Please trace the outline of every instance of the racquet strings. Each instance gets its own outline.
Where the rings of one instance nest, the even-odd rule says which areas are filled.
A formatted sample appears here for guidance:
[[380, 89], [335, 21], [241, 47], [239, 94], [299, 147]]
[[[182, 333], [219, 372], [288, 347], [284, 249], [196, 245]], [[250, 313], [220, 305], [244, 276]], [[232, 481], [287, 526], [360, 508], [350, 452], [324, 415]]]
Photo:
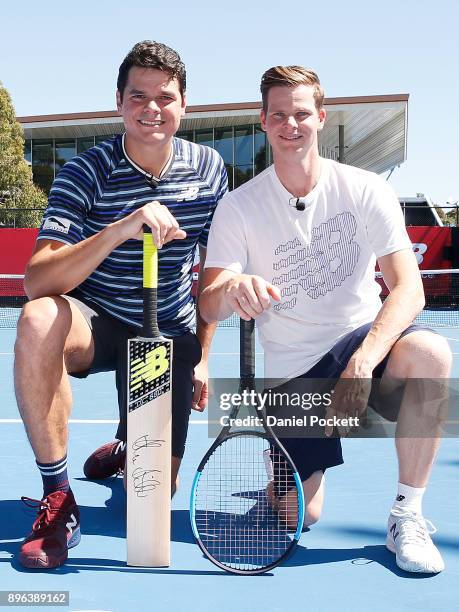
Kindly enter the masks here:
[[292, 470], [280, 451], [276, 451], [273, 443], [260, 435], [244, 433], [235, 435], [223, 441], [209, 458], [202, 472], [197, 491], [195, 511], [196, 525], [203, 545], [212, 557], [229, 568], [245, 571], [255, 570], [275, 564], [290, 548], [298, 519], [298, 500]]

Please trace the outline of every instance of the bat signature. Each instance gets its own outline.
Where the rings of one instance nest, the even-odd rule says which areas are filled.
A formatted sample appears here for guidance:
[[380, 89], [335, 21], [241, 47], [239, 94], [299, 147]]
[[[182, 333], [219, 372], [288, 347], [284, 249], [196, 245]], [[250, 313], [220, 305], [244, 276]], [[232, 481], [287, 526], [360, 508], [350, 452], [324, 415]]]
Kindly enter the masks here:
[[147, 497], [150, 492], [156, 489], [156, 487], [161, 485], [160, 481], [156, 479], [156, 475], [162, 474], [160, 470], [146, 470], [142, 468], [137, 468], [133, 471], [132, 475], [134, 492], [136, 493], [137, 497]]
[[146, 434], [141, 436], [136, 440], [132, 443], [132, 449], [134, 452], [132, 459], [132, 464], [138, 459], [140, 455], [139, 451], [146, 448], [161, 448], [164, 442], [165, 444], [165, 440], [157, 439], [152, 439]]

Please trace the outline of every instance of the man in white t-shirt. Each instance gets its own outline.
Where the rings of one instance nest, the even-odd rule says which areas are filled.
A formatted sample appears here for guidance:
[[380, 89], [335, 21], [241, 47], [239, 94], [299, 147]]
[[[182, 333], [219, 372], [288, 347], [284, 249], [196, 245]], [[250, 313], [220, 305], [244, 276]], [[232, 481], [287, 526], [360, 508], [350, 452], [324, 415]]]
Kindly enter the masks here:
[[[446, 379], [450, 374], [451, 354], [445, 339], [412, 323], [425, 304], [420, 274], [405, 227], [398, 200], [389, 186], [375, 174], [319, 157], [318, 134], [325, 122], [324, 95], [316, 73], [298, 66], [277, 66], [264, 73], [261, 84], [263, 103], [260, 120], [272, 147], [274, 165], [223, 198], [214, 217], [209, 240], [203, 291], [199, 303], [201, 314], [207, 322], [226, 319], [233, 311], [246, 320], [255, 317], [265, 354], [265, 377], [278, 379], [335, 378], [341, 386], [341, 403], [337, 400], [327, 412], [328, 423], [338, 422], [340, 435], [348, 432], [343, 416], [354, 417], [356, 423], [367, 407], [372, 377], [391, 382], [409, 379]], [[413, 392], [405, 391], [397, 413], [399, 427], [411, 418], [415, 409], [419, 431], [433, 432], [427, 436], [397, 437], [396, 444], [399, 466], [399, 481], [396, 499], [390, 513], [386, 545], [396, 556], [397, 564], [406, 571], [436, 573], [444, 568], [442, 557], [432, 541], [422, 513], [421, 502], [439, 444], [439, 426], [428, 428]], [[327, 424], [324, 437], [282, 440], [302, 476], [306, 505], [306, 524], [317, 522], [322, 509], [325, 469], [342, 463], [340, 439], [331, 436], [334, 426]], [[382, 307], [379, 296], [380, 288], [373, 275], [377, 262], [391, 293]], [[430, 417], [437, 424], [442, 403], [430, 403]]]

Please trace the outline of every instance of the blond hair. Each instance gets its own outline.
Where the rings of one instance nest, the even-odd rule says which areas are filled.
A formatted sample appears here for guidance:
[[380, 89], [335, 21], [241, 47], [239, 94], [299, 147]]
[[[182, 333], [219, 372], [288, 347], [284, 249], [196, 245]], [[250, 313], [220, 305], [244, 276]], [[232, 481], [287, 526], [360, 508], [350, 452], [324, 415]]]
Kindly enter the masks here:
[[292, 65], [290, 66], [276, 66], [269, 69], [262, 76], [260, 88], [262, 96], [263, 110], [267, 112], [269, 90], [275, 86], [280, 86], [295, 87], [302, 84], [304, 85], [313, 86], [314, 90], [313, 96], [317, 110], [323, 107], [324, 93], [323, 88], [321, 87], [318, 75], [312, 70], [299, 66]]

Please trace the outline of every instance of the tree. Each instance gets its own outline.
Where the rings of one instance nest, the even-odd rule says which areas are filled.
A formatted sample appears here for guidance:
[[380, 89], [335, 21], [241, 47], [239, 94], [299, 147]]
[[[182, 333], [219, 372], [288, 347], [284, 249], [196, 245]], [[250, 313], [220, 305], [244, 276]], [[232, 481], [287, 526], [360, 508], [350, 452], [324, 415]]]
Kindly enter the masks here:
[[433, 206], [435, 210], [439, 216], [441, 221], [446, 225], [448, 225], [446, 212], [439, 206], [436, 203], [432, 202]]
[[[47, 198], [44, 192], [33, 183], [32, 172], [23, 155], [24, 147], [24, 136], [22, 127], [17, 120], [10, 95], [0, 81], [0, 227], [3, 225], [21, 227], [38, 227], [42, 215], [40, 211], [30, 209], [42, 209], [46, 206]], [[23, 209], [17, 212], [13, 209]]]
[[445, 226], [454, 226], [458, 225], [458, 213], [457, 206], [453, 206], [447, 207], [441, 207], [437, 204], [433, 202], [434, 209], [437, 211], [441, 220]]

